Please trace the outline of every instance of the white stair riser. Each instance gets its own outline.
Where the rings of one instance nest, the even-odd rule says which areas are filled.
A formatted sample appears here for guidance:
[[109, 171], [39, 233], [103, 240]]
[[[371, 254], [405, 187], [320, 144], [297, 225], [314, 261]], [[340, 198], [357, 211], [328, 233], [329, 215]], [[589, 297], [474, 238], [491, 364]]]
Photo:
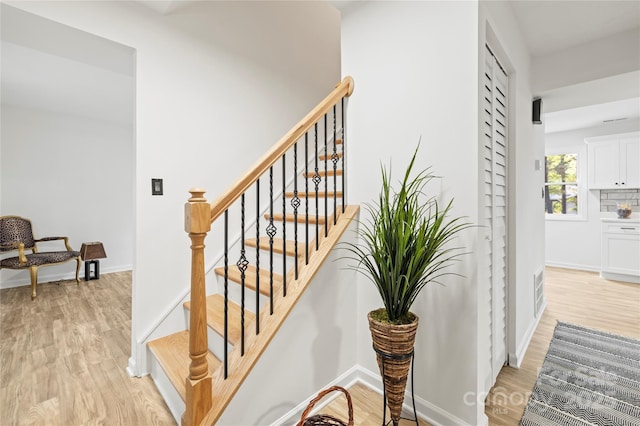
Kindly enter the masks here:
[[[222, 360], [224, 356], [224, 337], [208, 326], [207, 328], [208, 348], [218, 359]], [[189, 310], [185, 308], [184, 311], [187, 325], [186, 329], [189, 330]], [[232, 350], [233, 346], [232, 344], [228, 343], [228, 351]]]
[[180, 395], [169, 379], [162, 367], [159, 363], [154, 354], [150, 351], [148, 356], [149, 360], [150, 373], [158, 390], [162, 396], [177, 423], [180, 424], [182, 415], [184, 412], [186, 406]]
[[[269, 271], [271, 263], [269, 249], [265, 250], [259, 250], [259, 267], [263, 270]], [[279, 275], [283, 275], [283, 255], [273, 251], [273, 272]], [[251, 266], [256, 266], [256, 248], [246, 246], [245, 250], [245, 257]], [[239, 253], [229, 252], [229, 267], [235, 266], [240, 257]], [[286, 265], [287, 271], [294, 267], [294, 256], [286, 256]], [[299, 254], [299, 256], [304, 256], [304, 251], [301, 247]], [[215, 267], [223, 267], [223, 264], [220, 264]], [[216, 288], [219, 290], [222, 288], [218, 285]], [[219, 280], [219, 282], [223, 282], [223, 280]]]
[[[242, 287], [239, 283], [229, 280], [228, 295], [229, 300], [241, 307], [242, 297]], [[256, 292], [250, 289], [245, 287], [245, 309], [255, 313], [255, 303]], [[224, 281], [222, 277], [220, 277], [218, 291], [219, 294], [224, 295]], [[268, 303], [268, 298], [260, 293], [260, 305], [261, 307]], [[269, 286], [268, 282], [265, 283], [261, 282], [260, 285]]]
[[[307, 237], [306, 233], [308, 228], [308, 240], [309, 244], [315, 240], [316, 236], [316, 227], [319, 235], [324, 232], [324, 224], [317, 225], [310, 222], [307, 227], [304, 222], [302, 223], [290, 222], [288, 221], [284, 222], [284, 234], [283, 231], [283, 220], [274, 220], [274, 224], [276, 231], [274, 238], [281, 239], [285, 239], [288, 241], [294, 241], [296, 229], [297, 227], [297, 239], [299, 243], [304, 243], [307, 241]], [[326, 219], [332, 224], [334, 219], [333, 211], [329, 211]], [[319, 217], [322, 219], [326, 218], [323, 210], [319, 212]], [[261, 237], [266, 237], [266, 231], [262, 231]], [[268, 224], [265, 220], [265, 229]], [[315, 211], [313, 214], [313, 218], [315, 218]], [[300, 218], [304, 218], [304, 216], [299, 216]]]

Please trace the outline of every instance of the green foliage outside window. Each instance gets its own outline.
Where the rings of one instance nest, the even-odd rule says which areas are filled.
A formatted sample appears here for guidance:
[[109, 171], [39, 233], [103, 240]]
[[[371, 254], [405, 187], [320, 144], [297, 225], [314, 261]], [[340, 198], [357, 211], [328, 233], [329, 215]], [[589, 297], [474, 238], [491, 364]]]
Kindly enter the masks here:
[[557, 154], [546, 156], [545, 165], [545, 211], [547, 214], [578, 215], [578, 195], [577, 166], [578, 158], [577, 154]]

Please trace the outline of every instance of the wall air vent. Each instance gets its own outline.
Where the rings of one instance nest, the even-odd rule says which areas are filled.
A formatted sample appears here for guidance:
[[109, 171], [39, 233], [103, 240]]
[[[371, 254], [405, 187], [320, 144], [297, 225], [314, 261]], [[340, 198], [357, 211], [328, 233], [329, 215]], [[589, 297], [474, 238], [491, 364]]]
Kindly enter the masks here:
[[541, 311], [544, 301], [544, 269], [540, 268], [534, 275], [533, 279], [534, 285], [534, 312], [537, 319]]
[[620, 121], [628, 119], [627, 117], [623, 117], [621, 118], [611, 119], [603, 120], [603, 123], [608, 123]]

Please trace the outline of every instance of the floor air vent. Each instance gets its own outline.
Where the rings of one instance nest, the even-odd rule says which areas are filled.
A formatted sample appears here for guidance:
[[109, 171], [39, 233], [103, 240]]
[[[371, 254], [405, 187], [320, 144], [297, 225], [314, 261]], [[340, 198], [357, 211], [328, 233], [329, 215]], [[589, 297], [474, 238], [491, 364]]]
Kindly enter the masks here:
[[541, 269], [535, 273], [533, 278], [534, 280], [534, 304], [535, 316], [538, 317], [541, 311], [543, 305], [544, 299], [544, 271], [541, 267]]

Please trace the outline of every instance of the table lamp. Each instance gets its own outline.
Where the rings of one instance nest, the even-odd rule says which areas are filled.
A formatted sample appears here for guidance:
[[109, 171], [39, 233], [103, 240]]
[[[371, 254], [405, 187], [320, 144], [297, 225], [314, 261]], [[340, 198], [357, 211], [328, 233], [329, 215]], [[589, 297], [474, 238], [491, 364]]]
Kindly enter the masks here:
[[[82, 260], [85, 261], [85, 281], [96, 279], [99, 279], [99, 259], [105, 258], [107, 257], [102, 243], [100, 242], [90, 242], [82, 244], [80, 252]], [[94, 267], [94, 273], [95, 274], [91, 275], [91, 265], [95, 266]]]

